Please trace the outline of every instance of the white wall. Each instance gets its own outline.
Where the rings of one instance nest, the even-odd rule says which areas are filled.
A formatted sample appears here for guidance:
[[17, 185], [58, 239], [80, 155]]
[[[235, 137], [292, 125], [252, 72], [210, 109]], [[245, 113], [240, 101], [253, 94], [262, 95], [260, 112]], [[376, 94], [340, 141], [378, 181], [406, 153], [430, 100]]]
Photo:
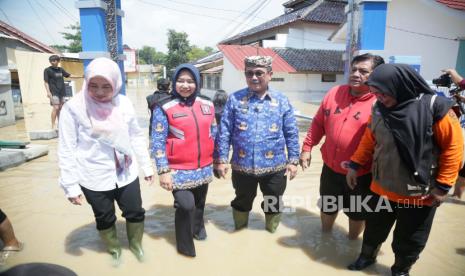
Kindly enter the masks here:
[[[336, 74], [336, 82], [321, 82], [321, 73], [292, 73], [292, 74], [281, 72], [273, 72], [273, 78], [284, 78], [284, 82], [279, 82], [273, 81], [269, 83], [270, 87], [285, 93], [292, 100], [301, 100], [306, 102], [313, 101], [319, 101], [326, 92], [333, 86], [344, 83], [343, 74]], [[222, 85], [223, 89], [229, 94], [246, 87], [246, 82], [245, 77], [242, 71], [237, 70], [229, 60], [225, 57], [223, 66]]]
[[[262, 33], [248, 37], [248, 38], [240, 43], [246, 44], [263, 39], [263, 48], [280, 47], [288, 47], [300, 49], [316, 49], [339, 50], [345, 50], [345, 43], [334, 43], [329, 41], [328, 39], [333, 32], [338, 28], [338, 25], [297, 22], [292, 24], [274, 29], [268, 30]], [[264, 40], [265, 38], [275, 36], [275, 39], [271, 40]]]
[[285, 47], [295, 48], [300, 49], [314, 49], [337, 50], [345, 50], [345, 43], [334, 43], [328, 40], [331, 34], [337, 29], [337, 25], [306, 23], [299, 23], [292, 26], [289, 30], [287, 40]]
[[465, 12], [451, 9], [432, 0], [394, 0], [388, 3], [387, 23], [385, 42], [385, 50], [377, 52], [386, 58], [395, 55], [421, 56], [422, 59], [420, 72], [423, 77], [428, 80], [438, 77], [441, 73], [441, 69], [455, 67], [458, 52], [459, 42], [452, 40], [443, 39], [396, 30], [390, 27], [394, 27], [430, 35], [454, 39], [458, 37], [465, 37]]
[[236, 69], [232, 63], [225, 57], [224, 58], [223, 62], [222, 85], [222, 89], [226, 91], [229, 94], [246, 87], [247, 86], [244, 74], [242, 71]]
[[336, 82], [321, 82], [321, 73], [294, 73], [274, 72], [273, 78], [284, 78], [284, 82], [278, 82], [272, 81], [269, 85], [273, 88], [285, 93], [291, 100], [298, 100], [306, 102], [319, 102], [327, 91], [334, 86], [340, 84], [344, 83], [344, 77], [342, 73], [336, 75]]

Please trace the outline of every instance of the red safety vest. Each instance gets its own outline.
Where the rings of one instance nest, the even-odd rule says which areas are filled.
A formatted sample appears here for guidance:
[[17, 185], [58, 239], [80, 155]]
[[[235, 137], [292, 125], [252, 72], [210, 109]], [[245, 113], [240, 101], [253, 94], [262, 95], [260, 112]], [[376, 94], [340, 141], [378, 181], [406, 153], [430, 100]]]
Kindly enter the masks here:
[[162, 105], [162, 107], [168, 119], [169, 128], [166, 146], [166, 152], [170, 168], [175, 169], [188, 170], [201, 168], [213, 163], [214, 136], [212, 137], [211, 129], [215, 116], [214, 107], [211, 101], [197, 97], [192, 106], [187, 106], [182, 103], [178, 99], [174, 99]]

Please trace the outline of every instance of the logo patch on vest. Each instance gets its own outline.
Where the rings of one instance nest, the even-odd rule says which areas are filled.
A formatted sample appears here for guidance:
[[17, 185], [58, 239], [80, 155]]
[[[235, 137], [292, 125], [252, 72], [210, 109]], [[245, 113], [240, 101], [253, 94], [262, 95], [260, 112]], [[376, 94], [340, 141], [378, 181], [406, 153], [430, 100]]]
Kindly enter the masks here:
[[173, 119], [174, 119], [182, 117], [186, 117], [189, 116], [185, 113], [175, 113], [172, 115]]
[[338, 114], [341, 113], [341, 109], [337, 106], [335, 110], [334, 114]]
[[164, 129], [163, 125], [161, 123], [157, 123], [155, 130], [158, 132], [162, 132]]
[[273, 151], [269, 151], [265, 154], [265, 158], [270, 159], [274, 157], [274, 155]]
[[270, 132], [277, 132], [279, 129], [276, 123], [273, 123], [269, 129]]
[[211, 109], [209, 105], [201, 105], [201, 108], [203, 115], [210, 115], [212, 114]]
[[360, 118], [361, 112], [358, 111], [353, 117], [354, 119], [359, 120]]

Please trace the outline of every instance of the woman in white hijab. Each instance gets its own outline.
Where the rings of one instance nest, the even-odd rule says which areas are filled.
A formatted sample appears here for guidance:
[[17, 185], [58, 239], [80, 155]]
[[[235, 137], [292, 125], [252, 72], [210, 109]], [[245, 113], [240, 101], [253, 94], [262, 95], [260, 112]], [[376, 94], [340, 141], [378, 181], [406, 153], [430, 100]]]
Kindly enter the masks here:
[[119, 94], [122, 84], [122, 79], [118, 64], [107, 58], [97, 58], [88, 65], [85, 71], [85, 79], [82, 91], [64, 105], [59, 122], [59, 140], [58, 153], [60, 172], [60, 185], [64, 190], [67, 198], [72, 204], [82, 205], [82, 194], [91, 206], [95, 216], [96, 227], [115, 263], [119, 264], [121, 249], [115, 225], [116, 220], [114, 202], [116, 201], [126, 221], [126, 226], [130, 249], [141, 262], [144, 255], [141, 244], [144, 227], [145, 211], [142, 207], [142, 203], [138, 175], [140, 166], [145, 176], [145, 180], [152, 181], [153, 170], [147, 149], [146, 139], [138, 124], [132, 104], [126, 96]]

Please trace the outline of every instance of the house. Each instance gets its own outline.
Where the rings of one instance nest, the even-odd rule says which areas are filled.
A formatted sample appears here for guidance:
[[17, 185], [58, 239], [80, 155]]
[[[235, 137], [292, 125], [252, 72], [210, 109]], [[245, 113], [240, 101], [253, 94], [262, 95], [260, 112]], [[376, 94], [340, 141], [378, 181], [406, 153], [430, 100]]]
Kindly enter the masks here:
[[[330, 87], [344, 82], [343, 71], [344, 71], [343, 56], [346, 42], [337, 43], [327, 40], [345, 20], [345, 7], [348, 1], [334, 0], [293, 0], [283, 3], [285, 11], [282, 15], [220, 42], [218, 47], [223, 56], [215, 59], [213, 55], [206, 58], [201, 63], [196, 62], [203, 76], [205, 93], [212, 94], [211, 89], [223, 89], [230, 93], [245, 87], [245, 81], [243, 63], [244, 57], [252, 55], [269, 55], [273, 57], [273, 77], [271, 81], [271, 86], [284, 92], [290, 97], [306, 101], [319, 102]], [[215, 79], [215, 85], [210, 85], [208, 79]], [[210, 66], [214, 62], [216, 66]]]
[[139, 59], [136, 49], [132, 49], [127, 45], [123, 45], [123, 52], [125, 56], [124, 64], [125, 80], [128, 86], [135, 87], [140, 87], [138, 86], [155, 88], [156, 79], [158, 79], [160, 75], [163, 75], [163, 66], [159, 65], [147, 64], [139, 64]]
[[0, 20], [0, 104], [0, 127], [15, 124], [15, 117], [22, 117], [22, 110], [20, 102], [21, 97], [18, 73], [14, 51], [16, 50], [32, 52], [38, 52], [54, 54], [58, 53], [56, 50], [38, 41], [10, 25]]
[[[43, 69], [50, 65], [47, 58], [54, 53], [62, 56], [61, 66], [71, 74], [80, 76], [83, 75], [83, 66], [81, 60], [71, 54], [63, 54], [55, 49], [44, 44], [12, 26], [0, 20], [0, 127], [15, 124], [14, 120], [29, 117], [29, 123], [26, 122], [26, 128], [34, 126], [42, 127], [42, 121], [49, 123], [51, 108], [48, 101], [43, 83]], [[70, 83], [70, 87], [74, 87], [74, 91], [80, 90], [82, 83], [82, 79], [76, 79]], [[40, 106], [40, 111], [34, 109]], [[46, 119], [38, 118], [44, 115]]]
[[[383, 56], [387, 62], [406, 63], [414, 65], [425, 79], [430, 80], [438, 77], [441, 73], [441, 69], [450, 68], [456, 68], [461, 74], [465, 76], [465, 0], [411, 0], [407, 1], [397, 0], [390, 1], [355, 1], [357, 7], [355, 15], [359, 22], [352, 33], [357, 34], [357, 53], [370, 52]], [[332, 36], [332, 41], [345, 41], [347, 24], [343, 24]]]

